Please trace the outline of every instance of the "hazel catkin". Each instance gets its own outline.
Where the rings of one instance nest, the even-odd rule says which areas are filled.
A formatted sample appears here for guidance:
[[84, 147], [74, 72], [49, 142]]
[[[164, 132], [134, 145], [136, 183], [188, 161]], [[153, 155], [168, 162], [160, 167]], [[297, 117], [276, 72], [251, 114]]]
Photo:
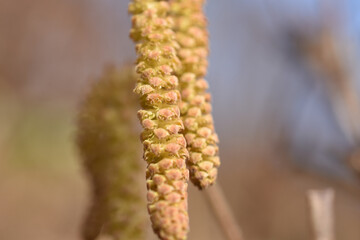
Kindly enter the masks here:
[[93, 240], [105, 237], [110, 240], [130, 239], [137, 240], [144, 239], [145, 233], [144, 225], [146, 217], [146, 208], [141, 207], [146, 203], [143, 198], [142, 183], [138, 177], [142, 170], [141, 166], [137, 133], [133, 117], [136, 112], [137, 101], [131, 91], [134, 84], [135, 73], [128, 68], [121, 70], [113, 68], [108, 68], [100, 80], [95, 83], [86, 97], [81, 107], [78, 118], [77, 142], [86, 171], [90, 180], [92, 192], [92, 203], [83, 225], [82, 236], [84, 240]]
[[187, 141], [187, 146], [190, 156], [187, 162], [190, 172], [190, 178], [193, 183], [201, 189], [205, 188], [211, 185], [216, 181], [217, 175], [217, 169], [221, 163], [218, 154], [218, 138], [215, 132], [212, 115], [211, 114], [212, 109], [211, 104], [211, 95], [207, 91], [208, 87], [208, 83], [203, 77], [206, 75], [208, 63], [207, 59], [208, 53], [208, 42], [207, 21], [203, 11], [204, 0], [170, 0], [170, 12], [174, 22], [173, 29], [175, 33], [176, 39], [180, 47], [176, 49], [182, 66], [176, 70], [176, 75], [179, 79], [182, 102], [180, 105], [181, 113], [185, 129], [184, 134]]
[[139, 75], [135, 91], [139, 96], [142, 109], [137, 113], [143, 129], [141, 136], [144, 148], [144, 158], [147, 163], [146, 169], [148, 210], [154, 231], [162, 240], [185, 240], [189, 227], [187, 208], [187, 189], [189, 174], [186, 164], [188, 153], [186, 146], [186, 141], [182, 132], [184, 127], [180, 114], [179, 104], [181, 97], [178, 88], [179, 80], [174, 74], [180, 63], [176, 53], [178, 46], [172, 29], [173, 21], [168, 15], [170, 7], [168, 1], [146, 0], [133, 0], [129, 6], [129, 11], [132, 15], [132, 28], [129, 35], [136, 43], [136, 51], [138, 56], [136, 70]]

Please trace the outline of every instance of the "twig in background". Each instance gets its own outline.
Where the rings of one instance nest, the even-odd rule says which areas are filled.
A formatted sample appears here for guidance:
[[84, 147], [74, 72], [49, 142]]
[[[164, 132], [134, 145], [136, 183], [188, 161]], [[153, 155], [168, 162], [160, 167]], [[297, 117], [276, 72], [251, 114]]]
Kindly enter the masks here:
[[315, 40], [303, 39], [302, 46], [306, 59], [319, 70], [324, 74], [326, 80], [324, 83], [325, 87], [328, 89], [329, 97], [333, 105], [334, 111], [339, 124], [349, 141], [353, 143], [359, 141], [360, 131], [360, 109], [358, 97], [355, 89], [355, 85], [349, 74], [346, 64], [340, 55], [341, 49], [339, 49], [339, 45], [332, 32], [326, 27], [324, 27]]
[[310, 214], [314, 235], [314, 240], [335, 240], [334, 225], [334, 210], [333, 206], [335, 193], [334, 194], [334, 190], [329, 188], [330, 189], [318, 190], [309, 190], [307, 195], [309, 203], [310, 210]]
[[242, 232], [235, 219], [224, 195], [222, 191], [221, 187], [218, 183], [209, 188], [204, 191], [207, 199], [216, 217], [220, 224], [222, 229], [226, 236], [228, 240], [244, 240]]
[[[322, 73], [325, 77], [324, 85], [327, 89], [329, 98], [337, 121], [349, 143], [359, 146], [360, 140], [360, 106], [358, 94], [357, 95], [354, 79], [350, 77], [349, 70], [341, 54], [341, 50], [340, 45], [333, 34], [328, 27], [324, 27], [315, 40], [305, 39], [305, 38], [301, 40], [301, 48], [303, 51], [305, 58]], [[350, 155], [348, 161], [350, 165], [356, 172], [360, 173], [359, 167], [360, 163], [358, 156], [359, 147], [357, 147]]]

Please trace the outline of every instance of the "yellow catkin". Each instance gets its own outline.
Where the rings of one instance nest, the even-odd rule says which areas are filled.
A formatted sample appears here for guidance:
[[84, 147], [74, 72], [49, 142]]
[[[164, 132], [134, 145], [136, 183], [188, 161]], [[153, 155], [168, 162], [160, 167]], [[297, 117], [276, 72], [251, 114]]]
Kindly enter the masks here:
[[135, 73], [129, 69], [118, 70], [110, 67], [104, 74], [100, 81], [96, 82], [82, 104], [78, 118], [77, 143], [91, 184], [93, 201], [83, 225], [83, 240], [90, 240], [104, 238], [111, 240], [120, 240], [125, 239], [140, 240], [144, 239], [144, 223], [146, 219], [146, 208], [141, 206], [146, 202], [142, 199], [143, 193], [141, 187], [143, 186], [139, 178], [142, 171], [139, 150], [138, 137], [135, 128], [137, 99], [131, 94], [134, 85]]
[[218, 156], [218, 138], [215, 132], [211, 112], [212, 108], [210, 103], [211, 99], [211, 95], [207, 92], [208, 84], [204, 77], [207, 71], [208, 42], [207, 21], [203, 11], [204, 0], [171, 0], [170, 3], [171, 8], [170, 12], [174, 22], [173, 29], [176, 35], [176, 40], [180, 46], [176, 51], [181, 63], [181, 67], [175, 72], [179, 79], [182, 100], [181, 107], [181, 114], [185, 128], [184, 134], [187, 141], [187, 147], [190, 154], [190, 158], [187, 162], [190, 172], [190, 177], [192, 182], [201, 189], [205, 188], [211, 185], [216, 181], [217, 175], [217, 169], [220, 164], [220, 160]]
[[186, 164], [188, 153], [186, 146], [186, 141], [182, 132], [184, 128], [179, 109], [180, 95], [178, 88], [178, 79], [174, 74], [180, 63], [176, 55], [177, 43], [172, 29], [173, 21], [168, 16], [170, 7], [168, 1], [146, 0], [133, 0], [129, 6], [129, 11], [132, 15], [132, 28], [130, 34], [131, 38], [137, 43], [136, 50], [138, 56], [136, 69], [139, 77], [134, 91], [139, 95], [142, 108], [138, 113], [139, 118], [144, 130], [141, 137], [144, 147], [144, 158], [148, 164], [146, 174], [148, 193], [147, 192], [148, 208], [154, 231], [162, 240], [185, 240], [189, 227], [187, 208], [187, 190], [189, 174]]

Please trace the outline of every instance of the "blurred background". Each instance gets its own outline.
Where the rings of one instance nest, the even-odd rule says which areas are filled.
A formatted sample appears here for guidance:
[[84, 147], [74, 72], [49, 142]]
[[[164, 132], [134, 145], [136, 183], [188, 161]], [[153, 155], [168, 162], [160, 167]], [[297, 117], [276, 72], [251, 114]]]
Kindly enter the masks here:
[[[338, 240], [360, 240], [360, 117], [358, 95], [360, 84], [359, 52], [360, 36], [360, 2], [356, 0], [304, 0], [300, 1], [268, 0], [234, 0], [208, 1], [206, 8], [209, 20], [211, 51], [208, 78], [213, 96], [213, 108], [217, 131], [220, 137], [222, 165], [219, 175], [219, 181], [247, 240], [297, 240], [312, 239], [311, 224], [306, 196], [309, 189], [331, 188], [335, 190], [335, 233]], [[81, 101], [93, 82], [97, 80], [106, 65], [113, 64], [120, 66], [135, 60], [134, 45], [128, 37], [130, 22], [126, 0], [0, 0], [0, 239], [9, 240], [35, 239], [40, 240], [80, 240], [80, 226], [90, 201], [90, 189], [74, 143], [76, 112]], [[202, 193], [194, 188], [190, 188], [190, 208], [191, 230], [189, 240], [220, 240], [225, 238]]]

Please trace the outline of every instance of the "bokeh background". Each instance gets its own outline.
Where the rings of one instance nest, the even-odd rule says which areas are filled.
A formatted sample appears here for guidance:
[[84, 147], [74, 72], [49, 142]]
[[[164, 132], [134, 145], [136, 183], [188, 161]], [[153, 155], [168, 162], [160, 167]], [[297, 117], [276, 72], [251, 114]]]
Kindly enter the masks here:
[[[356, 0], [304, 0], [300, 1], [268, 0], [233, 0], [213, 1], [209, 0], [206, 7], [209, 20], [211, 51], [208, 78], [213, 96], [214, 116], [221, 143], [222, 166], [219, 175], [219, 181], [246, 240], [303, 240], [312, 238], [309, 209], [306, 197], [309, 189], [331, 188], [335, 190], [335, 231], [337, 240], [360, 240], [359, 127], [360, 123], [358, 103], [359, 78], [360, 2]], [[81, 222], [90, 203], [90, 189], [74, 143], [76, 113], [80, 102], [108, 63], [119, 66], [135, 60], [134, 46], [128, 37], [130, 22], [126, 0], [0, 0], [0, 239], [7, 240], [33, 239], [38, 240], [79, 240]], [[191, 187], [190, 196], [191, 240], [220, 240], [225, 238], [202, 193]]]

